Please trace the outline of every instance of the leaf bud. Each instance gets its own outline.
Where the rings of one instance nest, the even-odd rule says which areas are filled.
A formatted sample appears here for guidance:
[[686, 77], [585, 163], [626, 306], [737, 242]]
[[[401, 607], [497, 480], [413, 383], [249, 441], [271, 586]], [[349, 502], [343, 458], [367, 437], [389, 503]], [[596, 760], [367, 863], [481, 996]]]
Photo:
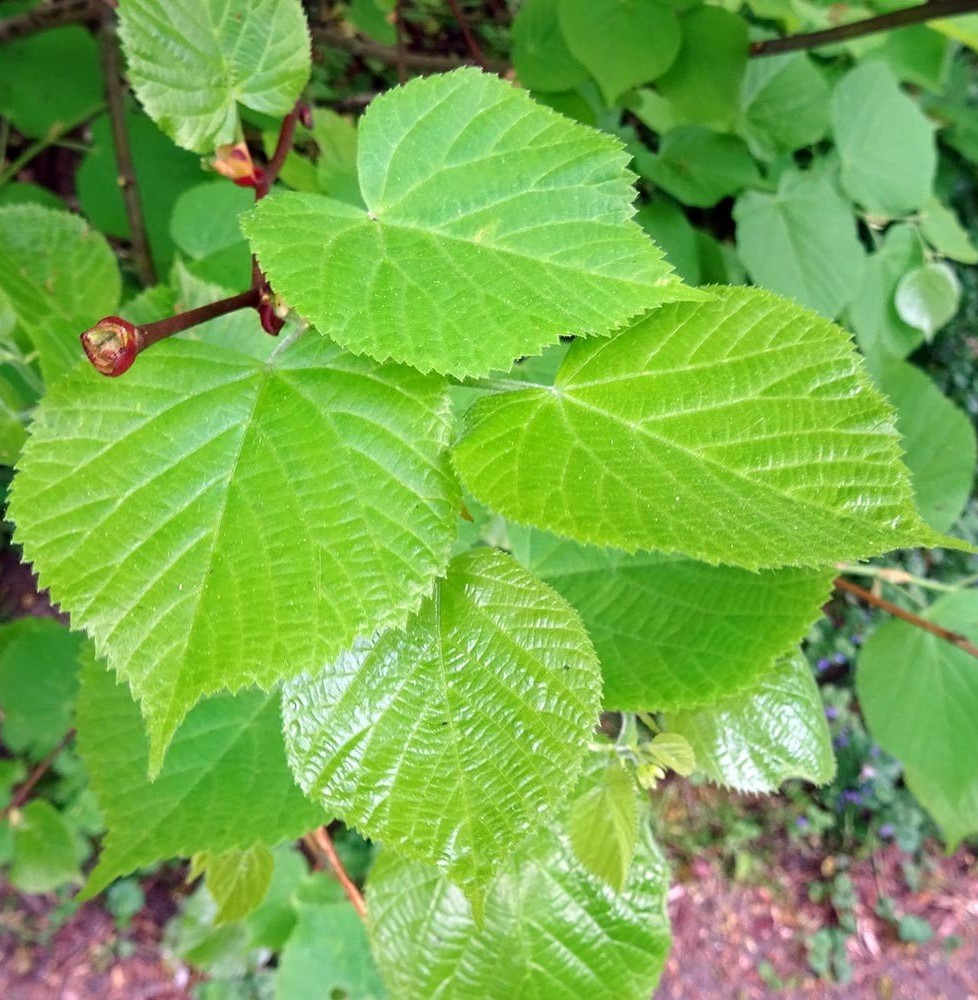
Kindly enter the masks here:
[[98, 371], [107, 376], [115, 377], [123, 374], [131, 367], [142, 346], [139, 331], [129, 322], [117, 316], [110, 316], [102, 319], [94, 326], [80, 335], [82, 345], [89, 360]]

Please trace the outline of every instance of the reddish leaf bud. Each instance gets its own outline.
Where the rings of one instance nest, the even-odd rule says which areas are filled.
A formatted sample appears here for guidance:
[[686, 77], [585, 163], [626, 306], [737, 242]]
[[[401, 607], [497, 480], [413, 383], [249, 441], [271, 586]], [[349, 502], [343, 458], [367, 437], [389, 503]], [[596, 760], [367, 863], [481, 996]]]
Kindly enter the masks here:
[[102, 319], [93, 327], [80, 335], [82, 345], [89, 360], [100, 373], [112, 377], [121, 375], [131, 367], [142, 346], [139, 332], [131, 323], [117, 316], [111, 316]]
[[263, 330], [273, 336], [277, 336], [284, 325], [284, 319], [278, 315], [273, 302], [268, 298], [263, 298], [259, 304], [257, 310]]
[[264, 182], [265, 176], [262, 168], [256, 167], [246, 144], [242, 142], [234, 145], [221, 146], [217, 150], [212, 165], [217, 172], [233, 181], [236, 185], [244, 187], [257, 187]]
[[307, 129], [312, 129], [313, 125], [313, 118], [311, 106], [304, 102], [297, 103], [297, 110], [299, 122]]

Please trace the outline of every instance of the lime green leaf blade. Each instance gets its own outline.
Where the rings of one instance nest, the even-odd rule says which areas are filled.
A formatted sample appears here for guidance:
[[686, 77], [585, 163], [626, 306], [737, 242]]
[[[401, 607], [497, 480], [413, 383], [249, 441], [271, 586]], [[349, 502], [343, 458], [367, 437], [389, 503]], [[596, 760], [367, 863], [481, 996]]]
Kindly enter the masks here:
[[607, 102], [611, 105], [624, 92], [658, 77], [672, 65], [679, 51], [681, 39], [679, 21], [671, 5], [647, 0], [562, 0], [559, 9], [560, 24], [570, 51], [587, 69], [598, 83]]
[[12, 488], [10, 515], [28, 557], [61, 606], [94, 637], [99, 652], [130, 684], [150, 725], [152, 769], [158, 771], [168, 739], [196, 699], [216, 691], [273, 686], [279, 679], [319, 667], [362, 633], [399, 624], [416, 608], [447, 561], [455, 530], [457, 492], [445, 450], [450, 430], [448, 401], [442, 385], [413, 371], [351, 358], [312, 332], [283, 347], [267, 362], [186, 339], [157, 344], [121, 381], [106, 380], [85, 365], [53, 389], [39, 408]]
[[668, 730], [686, 737], [695, 754], [697, 769], [718, 784], [743, 792], [772, 792], [790, 778], [801, 778], [816, 784], [826, 784], [835, 773], [835, 760], [820, 696], [805, 657], [796, 653], [778, 664], [748, 690], [706, 708], [671, 712], [665, 717]]
[[922, 265], [904, 275], [897, 285], [895, 303], [898, 314], [905, 323], [921, 332], [927, 341], [932, 340], [935, 334], [951, 320], [957, 312], [961, 297], [961, 287], [953, 268], [942, 262], [931, 262]]
[[[886, 750], [935, 788], [935, 794], [950, 802], [966, 795], [978, 776], [978, 674], [974, 657], [939, 638], [896, 618], [881, 625], [870, 637], [861, 653], [856, 678], [860, 705], [873, 738]], [[924, 613], [925, 618], [978, 644], [978, 592], [963, 591], [943, 596]]]
[[192, 860], [190, 879], [205, 876], [207, 888], [218, 907], [214, 920], [215, 926], [242, 919], [258, 907], [264, 899], [269, 889], [274, 868], [274, 855], [263, 843], [245, 848], [237, 848], [222, 852], [203, 851], [195, 854]]
[[605, 334], [637, 314], [662, 303], [698, 295], [678, 282], [660, 252], [631, 220], [633, 192], [626, 156], [617, 140], [563, 118], [500, 79], [469, 69], [413, 82], [375, 100], [361, 121], [358, 152], [360, 184], [367, 211], [327, 198], [295, 193], [263, 200], [242, 224], [275, 290], [326, 335], [353, 352], [464, 377], [510, 367], [516, 357], [536, 354], [570, 330], [577, 334]]
[[708, 704], [749, 687], [786, 650], [800, 642], [829, 596], [832, 571], [788, 569], [755, 573], [729, 566], [714, 566], [660, 553], [627, 554], [583, 546], [539, 532], [510, 526], [510, 538], [515, 556], [566, 598], [581, 615], [602, 664], [604, 706], [611, 709], [636, 711], [683, 708]]
[[639, 831], [639, 816], [636, 785], [632, 777], [615, 756], [593, 776], [582, 781], [584, 787], [570, 805], [567, 829], [571, 846], [578, 861], [590, 872], [607, 883], [618, 893], [624, 889]]
[[283, 696], [287, 754], [300, 785], [328, 811], [405, 855], [434, 864], [476, 897], [521, 838], [545, 820], [566, 797], [600, 708], [600, 675], [597, 661], [578, 616], [561, 598], [506, 555], [483, 548], [458, 557], [432, 596], [402, 632], [388, 632], [358, 644], [320, 673], [287, 683]]
[[18, 325], [29, 338], [38, 352], [41, 370], [46, 382], [52, 383], [84, 355], [77, 337], [95, 322], [116, 309], [120, 294], [121, 282], [115, 258], [105, 239], [77, 216], [33, 205], [18, 205], [0, 208], [0, 291], [5, 292], [16, 315]]
[[738, 249], [749, 274], [755, 283], [792, 298], [833, 320], [854, 297], [860, 288], [865, 262], [865, 253], [859, 240], [850, 201], [842, 197], [830, 179], [824, 175], [788, 170], [781, 177], [776, 194], [751, 191], [738, 198], [734, 208]]
[[370, 875], [367, 898], [369, 934], [389, 991], [395, 997], [443, 997], [447, 1000], [483, 1000], [487, 997], [587, 998], [591, 1000], [645, 1000], [651, 995], [665, 960], [670, 938], [665, 906], [669, 878], [661, 855], [645, 829], [641, 832], [623, 892], [617, 893], [576, 859], [565, 830], [557, 827], [524, 844], [490, 888], [481, 925], [477, 925], [463, 893], [431, 867], [383, 853]]
[[130, 82], [146, 112], [179, 146], [204, 154], [241, 138], [237, 104], [265, 114], [282, 116], [290, 111], [309, 78], [311, 62], [310, 38], [300, 0], [119, 0], [119, 32], [128, 65]]
[[512, 58], [517, 77], [522, 85], [534, 91], [553, 92], [567, 91], [587, 81], [588, 71], [571, 53], [561, 31], [559, 20], [560, 0], [528, 0], [519, 9], [512, 26]]
[[84, 848], [62, 813], [46, 799], [34, 799], [9, 816], [13, 834], [12, 840], [13, 854], [8, 877], [12, 886], [23, 893], [45, 893], [80, 879], [79, 864], [84, 855]]
[[879, 367], [878, 383], [897, 409], [897, 428], [901, 435], [905, 461], [910, 471], [917, 503], [923, 517], [935, 530], [946, 531], [954, 524], [971, 494], [978, 455], [974, 426], [968, 416], [937, 388], [927, 375], [914, 366], [901, 361], [892, 360]]
[[478, 400], [466, 414], [466, 429], [455, 450], [455, 463], [467, 488], [479, 500], [511, 520], [580, 541], [626, 549], [656, 549], [752, 569], [819, 565], [869, 556], [902, 546], [952, 543], [927, 528], [914, 508], [908, 473], [902, 465], [892, 410], [871, 383], [847, 335], [829, 322], [757, 288], [718, 289], [714, 301], [665, 306], [609, 341], [575, 342], [559, 370], [555, 385], [502, 393]]
[[841, 164], [841, 182], [845, 191], [872, 214], [887, 217], [898, 217], [919, 209], [931, 198], [937, 161], [934, 127], [913, 99], [903, 92], [889, 68], [882, 61], [872, 60], [858, 65], [835, 86], [832, 102], [833, 129]]
[[2, 736], [5, 747], [17, 754], [25, 754], [35, 760], [40, 760], [53, 750], [70, 727], [75, 697], [78, 687], [78, 658], [83, 638], [52, 619], [25, 618], [0, 627], [0, 703], [3, 713]]
[[160, 860], [189, 856], [205, 851], [216, 855], [292, 839], [328, 820], [321, 808], [302, 796], [285, 761], [278, 696], [252, 691], [206, 699], [192, 710], [175, 735], [167, 760], [155, 782], [147, 779], [149, 748], [139, 711], [127, 689], [93, 657], [84, 669], [78, 714], [78, 744], [108, 830], [99, 861], [84, 891], [92, 897], [117, 877]]

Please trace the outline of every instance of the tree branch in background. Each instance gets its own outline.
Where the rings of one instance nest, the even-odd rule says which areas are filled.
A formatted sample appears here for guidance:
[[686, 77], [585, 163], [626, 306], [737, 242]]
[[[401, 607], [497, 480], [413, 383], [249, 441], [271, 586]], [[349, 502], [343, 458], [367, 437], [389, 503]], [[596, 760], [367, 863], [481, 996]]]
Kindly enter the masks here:
[[13, 794], [10, 802], [0, 812], [0, 822], [6, 819], [10, 813], [19, 808], [25, 803], [34, 787], [47, 772], [57, 757], [65, 748], [75, 734], [75, 729], [69, 729], [57, 745], [34, 769], [26, 780]]
[[922, 630], [927, 632], [953, 645], [973, 657], [978, 658], [978, 648], [971, 643], [966, 636], [953, 632], [910, 612], [878, 595], [839, 576], [834, 582], [834, 588], [854, 596], [865, 603], [883, 610]]
[[0, 21], [0, 44], [38, 32], [63, 26], [97, 20], [103, 9], [103, 0], [67, 0], [61, 3], [47, 3], [19, 15]]
[[448, 0], [456, 21], [462, 33], [470, 53], [477, 64], [485, 70], [489, 68], [485, 56], [477, 42], [460, 7], [458, 0]]
[[117, 161], [118, 181], [124, 201], [136, 271], [142, 284], [147, 287], [156, 283], [156, 275], [151, 256], [143, 212], [133, 164], [131, 148], [125, 117], [125, 102], [119, 45], [116, 32], [114, 12], [108, 11], [103, 15], [99, 35], [99, 39], [113, 143]]
[[856, 21], [812, 33], [793, 35], [756, 42], [751, 45], [750, 52], [751, 57], [763, 57], [788, 52], [805, 50], [936, 19], [950, 17], [978, 11], [978, 0], [932, 0], [927, 3], [898, 10], [875, 17]]
[[310, 848], [315, 848], [314, 855], [322, 854], [336, 876], [349, 900], [362, 920], [366, 918], [366, 906], [363, 897], [358, 888], [346, 871], [336, 852], [335, 848], [326, 827], [320, 827], [306, 836], [304, 840]]

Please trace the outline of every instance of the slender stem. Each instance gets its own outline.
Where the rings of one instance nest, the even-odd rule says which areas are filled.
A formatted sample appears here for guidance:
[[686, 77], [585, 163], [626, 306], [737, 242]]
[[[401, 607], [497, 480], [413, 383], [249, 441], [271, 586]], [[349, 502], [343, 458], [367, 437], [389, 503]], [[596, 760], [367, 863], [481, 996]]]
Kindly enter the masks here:
[[851, 594], [866, 603], [879, 608], [953, 645], [970, 655], [978, 659], [978, 647], [974, 646], [965, 636], [947, 629], [914, 614], [858, 585], [839, 577], [834, 582], [835, 589]]
[[956, 592], [962, 588], [960, 584], [948, 584], [933, 580], [916, 576], [902, 569], [890, 567], [863, 566], [845, 563], [836, 564], [836, 570], [847, 575], [861, 576], [878, 579], [894, 585], [913, 585], [928, 590], [944, 592]]
[[885, 14], [840, 25], [824, 30], [755, 42], [749, 51], [752, 57], [763, 57], [787, 52], [811, 49], [880, 32], [941, 18], [951, 17], [971, 12], [978, 11], [978, 0], [930, 0], [930, 2], [890, 12]]
[[69, 729], [57, 745], [34, 769], [26, 780], [13, 794], [10, 802], [0, 812], [0, 821], [4, 820], [13, 811], [21, 807], [27, 799], [33, 789], [50, 768], [59, 754], [64, 750], [74, 735], [74, 729]]
[[252, 288], [244, 292], [180, 313], [137, 328], [140, 339], [140, 350], [144, 349], [168, 337], [192, 328], [210, 320], [245, 308], [258, 308], [261, 296], [259, 289]]
[[366, 919], [366, 906], [363, 897], [358, 888], [346, 871], [336, 852], [334, 845], [325, 826], [316, 829], [311, 835], [315, 843], [325, 856], [348, 898], [361, 919]]
[[450, 7], [462, 33], [470, 53], [475, 61], [484, 69], [488, 69], [486, 58], [477, 42], [461, 9], [458, 0], [448, 0]]
[[4, 170], [0, 171], [0, 187], [14, 179], [21, 170], [36, 157], [52, 146], [58, 145], [65, 136], [102, 111], [104, 104], [88, 110], [79, 118], [73, 121], [52, 127], [48, 134], [30, 145]]
[[297, 102], [288, 115], [284, 118], [273, 155], [264, 170], [264, 174], [261, 181], [255, 187], [257, 201], [268, 194], [279, 174], [292, 148], [297, 124], [303, 107], [301, 102]]
[[102, 10], [102, 0], [68, 0], [58, 4], [45, 4], [16, 16], [0, 21], [0, 44], [39, 32], [65, 25], [97, 20]]
[[113, 12], [107, 10], [102, 19], [99, 39], [111, 130], [117, 164], [119, 185], [123, 196], [136, 270], [141, 282], [146, 288], [157, 283], [133, 161], [130, 141], [125, 118], [125, 103], [120, 62], [120, 53]]

